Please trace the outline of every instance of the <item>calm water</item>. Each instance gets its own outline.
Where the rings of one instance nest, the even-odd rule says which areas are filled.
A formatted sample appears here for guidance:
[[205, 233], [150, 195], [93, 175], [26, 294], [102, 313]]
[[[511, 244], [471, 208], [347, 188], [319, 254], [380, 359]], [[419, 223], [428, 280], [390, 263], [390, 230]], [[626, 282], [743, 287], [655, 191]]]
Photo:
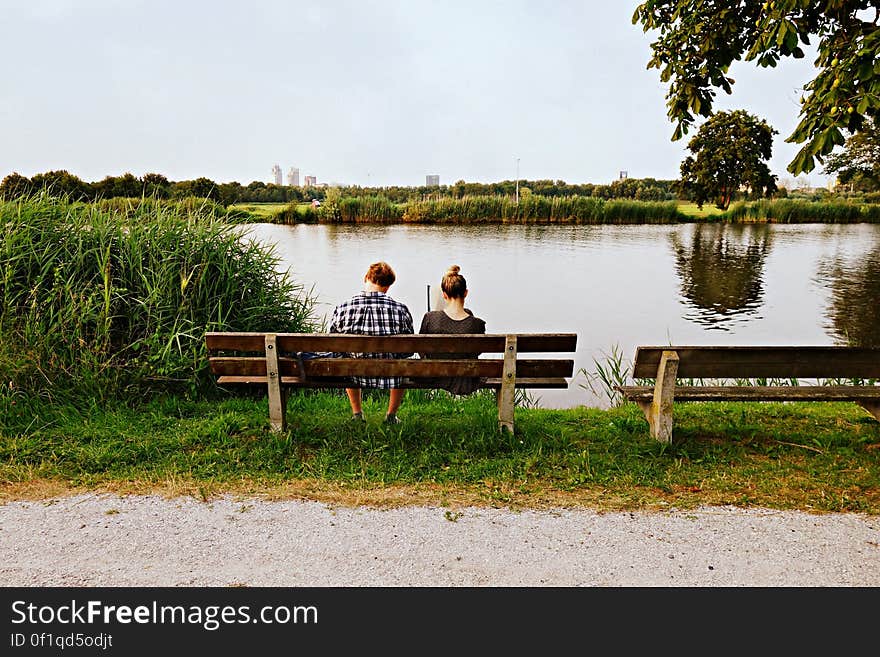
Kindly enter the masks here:
[[[328, 318], [335, 304], [359, 291], [368, 264], [383, 259], [393, 266], [398, 277], [388, 294], [409, 305], [417, 330], [428, 303], [428, 285], [436, 297], [441, 277], [450, 264], [460, 264], [470, 290], [466, 305], [487, 323], [487, 332], [576, 332], [579, 338], [574, 368], [593, 372], [597, 361], [619, 348], [629, 363], [637, 345], [691, 344], [816, 345], [845, 344], [880, 345], [880, 225], [724, 225], [694, 224], [659, 226], [474, 226], [470, 227], [278, 225], [260, 224], [249, 227], [254, 238], [272, 245], [295, 279], [314, 289], [320, 314]], [[576, 374], [568, 390], [535, 391], [542, 407], [605, 406], [604, 398], [581, 386], [588, 383], [583, 374]]]

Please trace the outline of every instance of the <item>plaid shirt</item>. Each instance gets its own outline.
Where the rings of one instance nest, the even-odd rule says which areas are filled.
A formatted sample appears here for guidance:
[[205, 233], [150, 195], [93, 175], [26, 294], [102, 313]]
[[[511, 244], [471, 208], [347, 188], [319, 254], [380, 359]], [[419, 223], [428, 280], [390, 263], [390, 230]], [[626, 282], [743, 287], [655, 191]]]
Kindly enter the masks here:
[[[373, 335], [414, 334], [413, 319], [406, 305], [399, 302], [382, 292], [361, 292], [348, 301], [340, 304], [334, 309], [329, 328], [329, 333], [341, 333]], [[356, 387], [371, 388], [400, 388], [402, 381], [402, 377], [378, 378], [351, 377]], [[362, 358], [409, 358], [413, 353], [356, 353], [347, 356]]]

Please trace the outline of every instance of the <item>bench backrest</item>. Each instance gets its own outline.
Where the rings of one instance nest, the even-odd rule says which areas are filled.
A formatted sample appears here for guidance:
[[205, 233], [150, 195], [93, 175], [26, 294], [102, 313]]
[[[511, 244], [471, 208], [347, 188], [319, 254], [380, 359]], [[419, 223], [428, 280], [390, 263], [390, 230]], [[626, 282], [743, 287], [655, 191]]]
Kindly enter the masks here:
[[[504, 353], [507, 334], [441, 334], [376, 336], [345, 334], [276, 333], [276, 341], [279, 352], [354, 352], [359, 353], [408, 352], [438, 354], [447, 353]], [[207, 332], [206, 345], [209, 352], [225, 351], [264, 352], [266, 333], [254, 332]], [[572, 352], [576, 350], [576, 333], [558, 334], [512, 334], [517, 336], [517, 352]]]
[[641, 346], [636, 349], [632, 378], [655, 378], [663, 351], [675, 351], [679, 359], [677, 377], [682, 378], [862, 378], [880, 378], [880, 348], [807, 346]]
[[[516, 377], [536, 378], [573, 376], [574, 360], [567, 358], [522, 359], [518, 356], [523, 353], [554, 353], [573, 352], [576, 348], [576, 334], [472, 334], [460, 335], [443, 334], [376, 336], [344, 334], [307, 334], [279, 333], [275, 336], [279, 374], [283, 377], [403, 376], [412, 378], [452, 377], [501, 377], [504, 367], [504, 353], [510, 336], [516, 336]], [[265, 356], [266, 333], [253, 333], [210, 332], [205, 335], [212, 373], [221, 376], [267, 376], [267, 363]], [[298, 352], [373, 353], [407, 353], [430, 354], [432, 359], [383, 358], [379, 359], [325, 358], [299, 361], [294, 355]], [[463, 353], [499, 354], [499, 358], [444, 359], [442, 355]]]

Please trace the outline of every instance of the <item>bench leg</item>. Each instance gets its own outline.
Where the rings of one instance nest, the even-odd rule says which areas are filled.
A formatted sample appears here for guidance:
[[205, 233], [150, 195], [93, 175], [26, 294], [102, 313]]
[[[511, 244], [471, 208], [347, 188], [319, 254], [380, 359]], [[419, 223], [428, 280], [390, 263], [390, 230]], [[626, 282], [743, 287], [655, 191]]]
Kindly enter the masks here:
[[872, 400], [861, 400], [857, 402], [875, 418], [880, 422], [880, 401]]
[[267, 372], [269, 416], [271, 429], [276, 432], [282, 432], [286, 430], [286, 420], [285, 416], [287, 396], [286, 391], [281, 390], [281, 377], [279, 368], [275, 334], [266, 334], [265, 339], [266, 366]]
[[653, 400], [649, 402], [639, 402], [649, 424], [651, 436], [664, 443], [671, 443], [672, 439], [673, 419], [673, 403], [679, 358], [675, 351], [663, 351], [658, 368]]
[[516, 374], [517, 340], [516, 335], [508, 335], [506, 339], [503, 366], [501, 386], [497, 393], [499, 431], [509, 430], [513, 434], [514, 428], [514, 409]]
[[499, 431], [509, 430], [512, 434], [514, 430], [514, 406], [512, 400], [508, 401], [500, 388], [496, 393], [498, 412]]

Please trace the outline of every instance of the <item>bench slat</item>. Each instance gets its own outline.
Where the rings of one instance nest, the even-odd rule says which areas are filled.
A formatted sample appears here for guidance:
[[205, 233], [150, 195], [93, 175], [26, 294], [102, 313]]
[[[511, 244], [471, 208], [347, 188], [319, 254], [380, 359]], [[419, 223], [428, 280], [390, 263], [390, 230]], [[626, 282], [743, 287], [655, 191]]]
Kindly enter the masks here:
[[[303, 388], [342, 388], [351, 386], [351, 382], [343, 381], [336, 381], [318, 378], [302, 380], [295, 377], [282, 377], [281, 385]], [[549, 377], [533, 378], [516, 378], [516, 388], [552, 389], [569, 387], [566, 378], [556, 377]], [[219, 377], [217, 381], [218, 385], [267, 385], [267, 376], [241, 376], [225, 375]], [[437, 386], [429, 382], [414, 380], [405, 380], [400, 387], [410, 389], [433, 389]], [[489, 378], [480, 384], [480, 388], [491, 389], [499, 389], [502, 381], [498, 378]]]
[[[312, 334], [278, 333], [276, 338], [279, 352], [346, 352], [365, 353], [369, 352], [420, 353], [503, 353], [506, 335], [494, 334], [439, 334], [376, 336], [341, 334]], [[208, 332], [205, 337], [208, 352], [227, 351], [264, 352], [265, 333], [249, 332]], [[572, 352], [576, 350], [577, 335], [573, 333], [554, 334], [518, 334], [518, 352]]]
[[[370, 376], [443, 377], [501, 377], [504, 361], [497, 359], [407, 359], [327, 358], [307, 360], [303, 362], [306, 378], [317, 376]], [[223, 376], [266, 376], [266, 362], [264, 357], [213, 357], [209, 359], [212, 373]], [[574, 361], [570, 359], [525, 359], [517, 362], [517, 377], [536, 378], [573, 376]], [[282, 376], [302, 378], [298, 362], [289, 358], [279, 358], [279, 369]]]
[[654, 378], [663, 350], [675, 351], [679, 357], [677, 378], [756, 378], [760, 377], [779, 378], [880, 378], [880, 348], [801, 346], [756, 346], [641, 346], [637, 348], [633, 369], [633, 378]]
[[[674, 393], [675, 401], [856, 401], [872, 399], [880, 399], [880, 386], [676, 386]], [[650, 402], [654, 397], [654, 388], [649, 386], [620, 386], [616, 387], [629, 401]]]

